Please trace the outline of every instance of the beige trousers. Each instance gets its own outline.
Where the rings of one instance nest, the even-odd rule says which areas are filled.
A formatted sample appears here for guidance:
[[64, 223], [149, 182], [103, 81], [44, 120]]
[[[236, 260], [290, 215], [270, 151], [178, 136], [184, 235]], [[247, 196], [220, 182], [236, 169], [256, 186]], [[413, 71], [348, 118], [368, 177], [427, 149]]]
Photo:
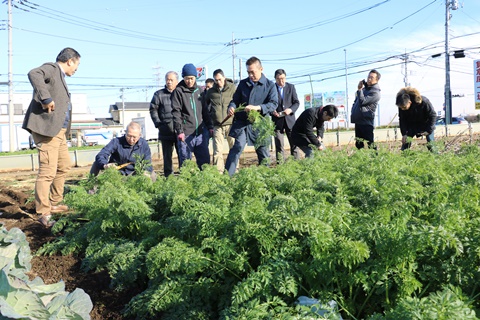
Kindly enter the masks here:
[[231, 126], [232, 125], [226, 125], [224, 126], [214, 126], [213, 147], [213, 165], [217, 166], [218, 171], [223, 173], [225, 169], [225, 164], [223, 155], [224, 143], [226, 137], [230, 150], [234, 144], [235, 140], [234, 138], [228, 136]]
[[36, 212], [39, 214], [49, 214], [51, 209], [51, 205], [56, 205], [63, 200], [64, 186], [66, 175], [71, 168], [71, 161], [65, 135], [67, 129], [62, 129], [54, 138], [45, 136], [32, 132], [32, 136], [38, 150], [39, 162], [39, 168], [35, 186], [35, 198]]

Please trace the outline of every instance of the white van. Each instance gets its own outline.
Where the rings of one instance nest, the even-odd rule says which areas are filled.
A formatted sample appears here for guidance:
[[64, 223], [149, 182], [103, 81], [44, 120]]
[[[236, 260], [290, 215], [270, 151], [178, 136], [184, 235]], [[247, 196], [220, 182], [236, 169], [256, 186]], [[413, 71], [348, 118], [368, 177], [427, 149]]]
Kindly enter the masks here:
[[90, 130], [84, 130], [83, 135], [83, 141], [85, 146], [106, 145], [112, 140], [114, 135], [112, 131], [107, 129], [94, 129]]

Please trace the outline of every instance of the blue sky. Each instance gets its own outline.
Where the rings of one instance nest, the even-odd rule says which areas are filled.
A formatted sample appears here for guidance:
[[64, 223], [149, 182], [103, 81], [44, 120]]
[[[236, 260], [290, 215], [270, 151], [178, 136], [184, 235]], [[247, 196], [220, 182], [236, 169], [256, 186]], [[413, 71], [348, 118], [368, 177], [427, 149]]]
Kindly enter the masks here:
[[[120, 89], [125, 88], [125, 101], [149, 101], [169, 70], [180, 72], [184, 64], [206, 65], [209, 76], [216, 68], [222, 68], [228, 78], [234, 77], [233, 64], [235, 64], [235, 78], [239, 79], [240, 68], [246, 78], [244, 61], [254, 55], [262, 60], [266, 77], [273, 78], [275, 69], [282, 68], [287, 71], [287, 81], [295, 84], [300, 97], [312, 92], [344, 91], [348, 85], [349, 107], [352, 103], [358, 81], [366, 77], [369, 69], [376, 68], [381, 72], [382, 97], [380, 110], [382, 123], [387, 123], [395, 117], [394, 95], [405, 83], [405, 58], [407, 54], [407, 81], [433, 102], [437, 110], [442, 110], [445, 76], [445, 55], [433, 59], [431, 55], [444, 52], [445, 28], [445, 0], [408, 0], [276, 1], [266, 0], [251, 2], [177, 0], [168, 2], [156, 0], [122, 1], [76, 1], [30, 0], [20, 2], [12, 1], [18, 8], [13, 8], [13, 79], [15, 92], [31, 92], [26, 74], [29, 70], [55, 58], [63, 47], [69, 46], [78, 50], [82, 56], [81, 64], [76, 74], [68, 80], [70, 92], [88, 94], [89, 109], [98, 116], [108, 116], [108, 106], [120, 100]], [[452, 93], [465, 96], [453, 99], [453, 114], [474, 112], [473, 60], [480, 59], [480, 0], [464, 0], [463, 7], [451, 12], [450, 29], [450, 51], [465, 49], [466, 57], [462, 59], [451, 58]], [[0, 82], [7, 82], [8, 64], [7, 4], [2, 2], [0, 20]], [[236, 58], [232, 58], [232, 37]], [[349, 76], [345, 79], [345, 61]], [[1, 86], [1, 92], [7, 92], [6, 86]]]

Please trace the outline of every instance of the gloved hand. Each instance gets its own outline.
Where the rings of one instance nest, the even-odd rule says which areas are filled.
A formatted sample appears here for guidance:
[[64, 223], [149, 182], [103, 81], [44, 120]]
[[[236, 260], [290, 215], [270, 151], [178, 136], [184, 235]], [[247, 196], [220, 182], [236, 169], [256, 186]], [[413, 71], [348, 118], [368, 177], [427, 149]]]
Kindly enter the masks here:
[[209, 129], [209, 137], [212, 138], [213, 138], [214, 134], [214, 129]]
[[106, 169], [112, 167], [116, 167], [116, 164], [114, 163], [108, 163], [104, 165], [104, 169]]
[[178, 135], [177, 137], [179, 141], [184, 142], [185, 140], [185, 135], [183, 132], [179, 134]]
[[419, 132], [421, 133], [417, 133], [416, 136], [419, 137], [424, 136], [428, 136], [428, 132]]

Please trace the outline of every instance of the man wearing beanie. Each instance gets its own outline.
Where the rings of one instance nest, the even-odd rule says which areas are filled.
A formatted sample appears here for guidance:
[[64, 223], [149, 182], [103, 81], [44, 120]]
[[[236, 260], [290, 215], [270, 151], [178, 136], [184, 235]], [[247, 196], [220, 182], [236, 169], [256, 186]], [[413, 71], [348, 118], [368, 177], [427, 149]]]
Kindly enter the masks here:
[[213, 134], [213, 126], [210, 119], [207, 106], [203, 104], [203, 91], [196, 83], [197, 72], [196, 67], [192, 64], [185, 64], [182, 69], [182, 75], [183, 79], [177, 86], [172, 94], [172, 113], [174, 121], [174, 128], [177, 135], [179, 155], [179, 166], [181, 167], [184, 161], [192, 159], [192, 152], [195, 156], [197, 165], [200, 169], [204, 164], [210, 163], [210, 158], [208, 146], [211, 131]]

